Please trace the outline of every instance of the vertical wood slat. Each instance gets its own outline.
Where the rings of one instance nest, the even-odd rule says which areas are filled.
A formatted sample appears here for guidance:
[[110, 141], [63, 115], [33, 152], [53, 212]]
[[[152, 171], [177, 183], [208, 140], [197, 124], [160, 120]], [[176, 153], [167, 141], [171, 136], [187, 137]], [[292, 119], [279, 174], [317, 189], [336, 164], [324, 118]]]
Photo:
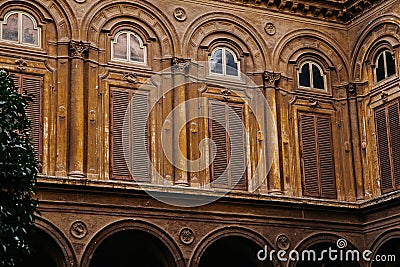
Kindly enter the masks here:
[[313, 113], [300, 113], [299, 134], [300, 138], [301, 158], [303, 192], [303, 195], [328, 198], [336, 198], [336, 184], [334, 168], [333, 148], [332, 143], [331, 120], [329, 115]]
[[400, 188], [400, 121], [399, 102], [397, 101], [393, 103], [390, 103], [381, 108], [377, 109], [375, 112], [375, 119], [377, 135], [377, 141], [379, 165], [382, 193], [386, 193]]
[[[26, 108], [26, 114], [31, 123], [32, 129], [30, 135], [31, 141], [35, 151], [38, 162], [42, 162], [42, 104], [43, 78], [42, 76], [38, 76], [26, 74], [20, 74], [12, 73], [10, 76], [14, 82], [14, 85], [17, 87], [20, 94], [28, 95], [32, 98], [32, 102], [29, 102]], [[39, 171], [41, 171], [40, 166], [39, 167]]]
[[[133, 179], [138, 182], [145, 182], [150, 180], [149, 169], [149, 163], [147, 151], [149, 147], [149, 135], [147, 119], [147, 113], [149, 109], [149, 94], [146, 92], [134, 91], [130, 91], [122, 89], [112, 88], [110, 93], [111, 127], [111, 158], [110, 160], [111, 164], [110, 168], [111, 178], [116, 179], [125, 179], [129, 180]], [[124, 125], [125, 113], [128, 111], [127, 117], [129, 124], [128, 129], [124, 129]], [[128, 162], [126, 162], [124, 152], [124, 145], [126, 153], [129, 153]], [[123, 135], [128, 135], [126, 139], [129, 143], [124, 143]], [[127, 110], [130, 102], [130, 110]]]
[[246, 175], [245, 142], [245, 133], [242, 126], [243, 122], [243, 105], [241, 104], [224, 103], [216, 100], [210, 100], [210, 136], [216, 146], [217, 151], [213, 151], [216, 156], [211, 166], [211, 181], [213, 187], [229, 188], [245, 190], [247, 186]]

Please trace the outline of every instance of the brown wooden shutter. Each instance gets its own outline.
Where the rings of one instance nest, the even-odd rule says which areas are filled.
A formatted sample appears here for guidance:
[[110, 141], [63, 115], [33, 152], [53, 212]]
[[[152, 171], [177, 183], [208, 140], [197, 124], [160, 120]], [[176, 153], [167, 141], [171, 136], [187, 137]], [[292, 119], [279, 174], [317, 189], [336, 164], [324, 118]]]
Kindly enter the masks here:
[[240, 189], [243, 190], [247, 187], [246, 175], [245, 140], [245, 133], [242, 127], [243, 115], [243, 105], [241, 104], [224, 103], [216, 100], [210, 100], [210, 135], [218, 150], [213, 152], [217, 155], [211, 165], [211, 179], [213, 188], [214, 187]]
[[[32, 102], [29, 102], [26, 108], [26, 114], [31, 123], [32, 130], [30, 134], [31, 141], [37, 156], [39, 164], [42, 160], [42, 119], [41, 102], [43, 87], [43, 77], [39, 76], [24, 74], [20, 74], [12, 73], [10, 76], [14, 82], [14, 85], [17, 87], [20, 94], [28, 95], [32, 98]], [[39, 171], [41, 171], [40, 168], [40, 163], [39, 166]]]
[[380, 171], [381, 181], [381, 189], [383, 193], [386, 193], [400, 188], [400, 134], [399, 103], [396, 101], [385, 106], [375, 111], [375, 118], [377, 133], [378, 154]]
[[110, 140], [111, 144], [111, 164], [110, 168], [111, 178], [118, 179], [130, 179], [130, 175], [124, 155], [124, 145], [130, 145], [123, 143], [123, 130], [125, 114], [127, 110], [129, 102], [129, 94], [127, 90], [112, 89], [110, 93], [111, 102], [110, 100], [111, 120], [111, 136]]
[[332, 143], [331, 124], [331, 120], [329, 115], [310, 113], [300, 113], [300, 123], [299, 123], [301, 154], [302, 179], [303, 183], [303, 194], [309, 196], [332, 198], [336, 198], [336, 185], [334, 167], [334, 163]]
[[230, 108], [227, 107], [228, 112], [229, 124], [229, 136], [228, 141], [230, 141], [230, 160], [229, 158], [230, 166], [230, 173], [232, 185], [231, 186], [235, 185], [235, 189], [246, 189], [246, 170], [245, 166], [246, 162], [245, 157], [245, 133], [243, 127], [243, 105], [229, 105]]
[[211, 166], [211, 181], [213, 187], [229, 188], [229, 181], [227, 168], [228, 164], [228, 154], [227, 137], [226, 126], [227, 122], [226, 113], [226, 107], [224, 103], [217, 101], [210, 101], [210, 106], [211, 120], [210, 127], [211, 139], [215, 143], [216, 147], [216, 151], [212, 151], [216, 156]]
[[148, 125], [147, 121], [149, 109], [149, 94], [145, 92], [137, 91], [133, 95], [132, 93], [131, 102], [130, 118], [131, 126], [131, 135], [130, 133], [131, 141], [131, 167], [132, 175], [135, 181], [150, 181], [149, 168], [149, 163], [148, 148], [149, 146]]

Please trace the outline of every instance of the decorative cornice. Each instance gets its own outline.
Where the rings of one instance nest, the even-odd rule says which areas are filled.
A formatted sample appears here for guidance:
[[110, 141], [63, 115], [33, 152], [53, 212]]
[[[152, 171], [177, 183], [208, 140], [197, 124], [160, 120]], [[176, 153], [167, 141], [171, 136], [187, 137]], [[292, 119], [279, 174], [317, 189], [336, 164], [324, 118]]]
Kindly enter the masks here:
[[311, 17], [344, 23], [348, 22], [354, 18], [362, 14], [375, 5], [384, 1], [385, 0], [345, 0], [341, 1], [333, 0], [318, 1], [312, 0], [240, 0], [236, 1], [226, 0], [213, 0], [215, 1], [232, 3], [260, 8], [264, 8], [269, 10], [309, 17]]
[[82, 41], [72, 41], [71, 39], [69, 46], [71, 57], [75, 58], [79, 58], [83, 59], [85, 54], [89, 49], [90, 45], [89, 43], [85, 43]]

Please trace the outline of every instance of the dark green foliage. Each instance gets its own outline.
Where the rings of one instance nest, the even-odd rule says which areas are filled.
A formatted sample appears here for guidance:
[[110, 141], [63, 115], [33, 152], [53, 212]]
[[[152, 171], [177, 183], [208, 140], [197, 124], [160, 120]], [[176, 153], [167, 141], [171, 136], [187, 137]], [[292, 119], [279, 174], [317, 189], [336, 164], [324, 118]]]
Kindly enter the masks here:
[[30, 142], [29, 132], [31, 129], [30, 123], [25, 113], [25, 107], [31, 101], [31, 97], [19, 94], [14, 85], [13, 81], [4, 70], [0, 70], [0, 266], [15, 266], [20, 259], [25, 255], [29, 253], [29, 248], [27, 242], [28, 235], [33, 229], [34, 215], [37, 205], [37, 201], [32, 198], [34, 193], [33, 189], [36, 181], [36, 177], [38, 172], [36, 159], [34, 150]]

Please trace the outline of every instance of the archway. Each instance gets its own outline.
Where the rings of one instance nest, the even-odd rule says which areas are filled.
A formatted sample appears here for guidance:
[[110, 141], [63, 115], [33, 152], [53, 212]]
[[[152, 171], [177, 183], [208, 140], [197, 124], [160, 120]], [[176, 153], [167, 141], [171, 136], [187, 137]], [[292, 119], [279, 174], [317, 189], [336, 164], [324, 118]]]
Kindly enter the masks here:
[[40, 229], [36, 229], [29, 239], [31, 248], [31, 254], [26, 256], [21, 263], [20, 267], [27, 266], [55, 267], [66, 267], [66, 260], [63, 255], [62, 251], [58, 244], [46, 233]]
[[123, 230], [113, 234], [106, 238], [98, 247], [94, 253], [91, 261], [89, 267], [104, 267], [111, 266], [120, 267], [136, 266], [169, 267], [173, 267], [177, 266], [173, 256], [165, 244], [160, 240], [149, 233], [139, 230], [129, 229], [131, 230]]
[[379, 248], [375, 254], [374, 259], [373, 263], [372, 261], [371, 267], [394, 267], [398, 266], [400, 258], [400, 238], [393, 238], [383, 243]]
[[258, 260], [257, 256], [257, 252], [262, 249], [261, 247], [254, 242], [246, 238], [238, 236], [228, 236], [219, 239], [215, 241], [210, 245], [206, 249], [200, 258], [199, 267], [217, 267], [221, 266], [240, 267], [264, 267], [274, 266], [269, 260], [263, 261]]

